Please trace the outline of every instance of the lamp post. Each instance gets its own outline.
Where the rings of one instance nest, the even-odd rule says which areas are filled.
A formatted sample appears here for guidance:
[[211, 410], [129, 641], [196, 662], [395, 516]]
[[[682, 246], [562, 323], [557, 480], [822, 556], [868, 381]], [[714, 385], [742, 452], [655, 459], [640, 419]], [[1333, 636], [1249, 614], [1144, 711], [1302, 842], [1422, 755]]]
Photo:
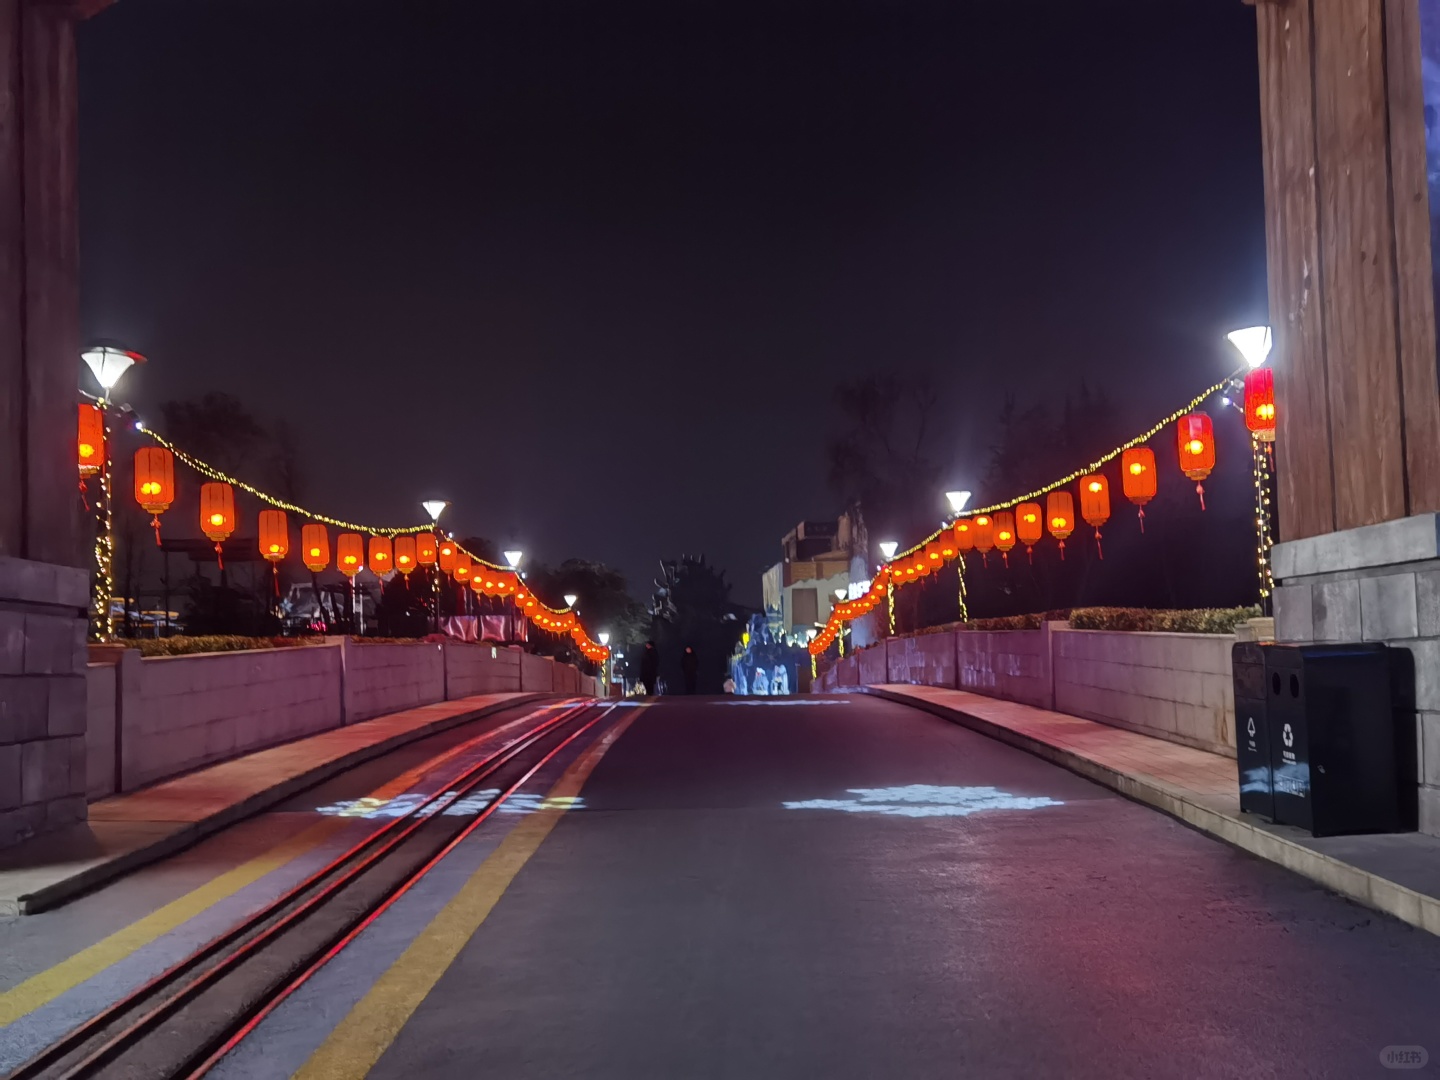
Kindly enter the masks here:
[[946, 497], [950, 505], [952, 511], [952, 515], [957, 517], [962, 513], [970, 498], [972, 493], [966, 490], [946, 491]]
[[[602, 663], [601, 668], [602, 676], [605, 686], [605, 696], [610, 697], [611, 676], [612, 676], [610, 659], [607, 655], [607, 659]], [[600, 631], [597, 636], [599, 643], [604, 647], [608, 647], [610, 636], [609, 632], [605, 631]]]
[[[894, 593], [893, 584], [887, 573], [886, 582], [887, 612], [887, 622], [889, 634], [893, 635], [895, 631], [895, 617], [893, 597]], [[878, 547], [883, 558], [887, 564], [892, 560], [898, 548], [898, 543], [894, 541], [881, 541]]]
[[[421, 506], [431, 518], [436, 540], [437, 547], [443, 540], [438, 523], [441, 516], [450, 504], [447, 500], [431, 499], [422, 501]], [[440, 572], [438, 566], [431, 568], [430, 581], [431, 589], [433, 632], [440, 633], [440, 625], [438, 607], [438, 589], [437, 582]]]
[[113, 525], [111, 444], [112, 436], [112, 413], [118, 411], [111, 399], [114, 390], [123, 376], [136, 364], [146, 359], [136, 352], [107, 345], [96, 345], [82, 352], [82, 358], [102, 390], [96, 403], [102, 415], [103, 439], [99, 477], [99, 496], [95, 502], [96, 534], [94, 553], [95, 565], [92, 580], [90, 618], [90, 638], [98, 642], [109, 642], [114, 637], [113, 589], [114, 529]]
[[[518, 549], [510, 549], [502, 553], [507, 565], [520, 577], [519, 567], [524, 557], [523, 551]], [[513, 641], [514, 635], [513, 631], [518, 623], [518, 609], [515, 604], [513, 594], [508, 600], [510, 610], [507, 617], [511, 620], [511, 631], [509, 635]]]
[[[1252, 431], [1252, 479], [1255, 495], [1255, 518], [1257, 573], [1262, 615], [1272, 615], [1273, 577], [1271, 567], [1271, 552], [1274, 542], [1274, 469], [1270, 448], [1274, 443], [1262, 441], [1261, 435]], [[1268, 362], [1274, 338], [1270, 326], [1253, 326], [1229, 332], [1225, 338], [1239, 352], [1250, 372], [1256, 372]], [[1250, 411], [1241, 405], [1241, 411], [1246, 413], [1248, 424]]]

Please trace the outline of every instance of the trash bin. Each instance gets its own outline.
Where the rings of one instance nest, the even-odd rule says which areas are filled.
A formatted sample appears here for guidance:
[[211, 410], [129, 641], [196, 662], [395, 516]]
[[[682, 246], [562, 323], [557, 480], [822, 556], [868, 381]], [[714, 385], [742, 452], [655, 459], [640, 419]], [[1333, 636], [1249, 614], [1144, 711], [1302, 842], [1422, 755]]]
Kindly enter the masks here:
[[1341, 644], [1337, 645], [1264, 646], [1275, 822], [1302, 827], [1316, 837], [1397, 831], [1403, 827], [1388, 649], [1382, 644]]
[[1265, 655], [1261, 645], [1253, 642], [1238, 642], [1232, 648], [1232, 658], [1237, 754], [1241, 810], [1274, 820], [1275, 812], [1269, 726], [1267, 716], [1267, 697]]

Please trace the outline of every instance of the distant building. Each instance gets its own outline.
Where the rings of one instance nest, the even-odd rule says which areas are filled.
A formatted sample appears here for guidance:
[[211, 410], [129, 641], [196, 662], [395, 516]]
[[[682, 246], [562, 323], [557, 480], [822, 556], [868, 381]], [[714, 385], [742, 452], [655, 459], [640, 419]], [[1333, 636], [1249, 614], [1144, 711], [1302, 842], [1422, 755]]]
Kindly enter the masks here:
[[776, 641], [792, 644], [805, 644], [813, 630], [827, 622], [840, 590], [847, 598], [861, 595], [869, 586], [865, 554], [867, 546], [863, 521], [847, 513], [837, 519], [802, 522], [781, 540], [781, 560], [761, 575], [767, 627]]

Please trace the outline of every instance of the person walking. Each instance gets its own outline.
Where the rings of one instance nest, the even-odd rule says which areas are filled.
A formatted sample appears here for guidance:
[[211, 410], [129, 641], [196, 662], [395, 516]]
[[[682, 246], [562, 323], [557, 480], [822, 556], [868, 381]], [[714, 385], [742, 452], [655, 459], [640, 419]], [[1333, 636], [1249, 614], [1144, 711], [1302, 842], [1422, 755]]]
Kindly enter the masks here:
[[698, 657], [693, 647], [686, 645], [681, 660], [681, 667], [684, 680], [685, 691], [686, 695], [694, 695], [697, 691], [698, 669]]
[[645, 690], [646, 696], [655, 696], [659, 667], [659, 655], [653, 640], [646, 642], [641, 658], [640, 669], [640, 678]]

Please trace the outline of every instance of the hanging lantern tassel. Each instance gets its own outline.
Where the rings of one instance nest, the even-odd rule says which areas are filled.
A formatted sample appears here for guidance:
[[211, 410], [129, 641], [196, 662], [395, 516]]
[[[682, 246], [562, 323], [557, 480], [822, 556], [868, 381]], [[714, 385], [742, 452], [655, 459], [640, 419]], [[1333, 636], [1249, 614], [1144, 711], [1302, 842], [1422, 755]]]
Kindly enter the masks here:
[[1097, 527], [1095, 531], [1095, 538], [1097, 549], [1097, 554], [1100, 560], [1104, 560], [1101, 534], [1101, 530]]
[[82, 506], [85, 512], [89, 513], [91, 508], [88, 502], [88, 489], [86, 481], [83, 477], [79, 480], [79, 489], [82, 500]]
[[278, 563], [272, 562], [272, 573], [274, 588], [274, 594], [277, 599], [281, 596], [278, 576]]
[[1141, 534], [1145, 533], [1145, 513], [1142, 505], [1138, 510], [1138, 516]]
[[218, 570], [224, 571], [223, 558], [223, 552], [222, 545], [218, 540], [214, 546], [215, 551], [217, 555]]
[[162, 546], [161, 537], [161, 523], [158, 515], [152, 515], [151, 526], [154, 532], [157, 547]]
[[1202, 512], [1206, 510], [1204, 494], [1203, 484], [1197, 482], [1196, 487]]
[[1059, 547], [1060, 557], [1062, 561], [1065, 561], [1065, 544], [1064, 540], [1060, 540], [1058, 546]]

